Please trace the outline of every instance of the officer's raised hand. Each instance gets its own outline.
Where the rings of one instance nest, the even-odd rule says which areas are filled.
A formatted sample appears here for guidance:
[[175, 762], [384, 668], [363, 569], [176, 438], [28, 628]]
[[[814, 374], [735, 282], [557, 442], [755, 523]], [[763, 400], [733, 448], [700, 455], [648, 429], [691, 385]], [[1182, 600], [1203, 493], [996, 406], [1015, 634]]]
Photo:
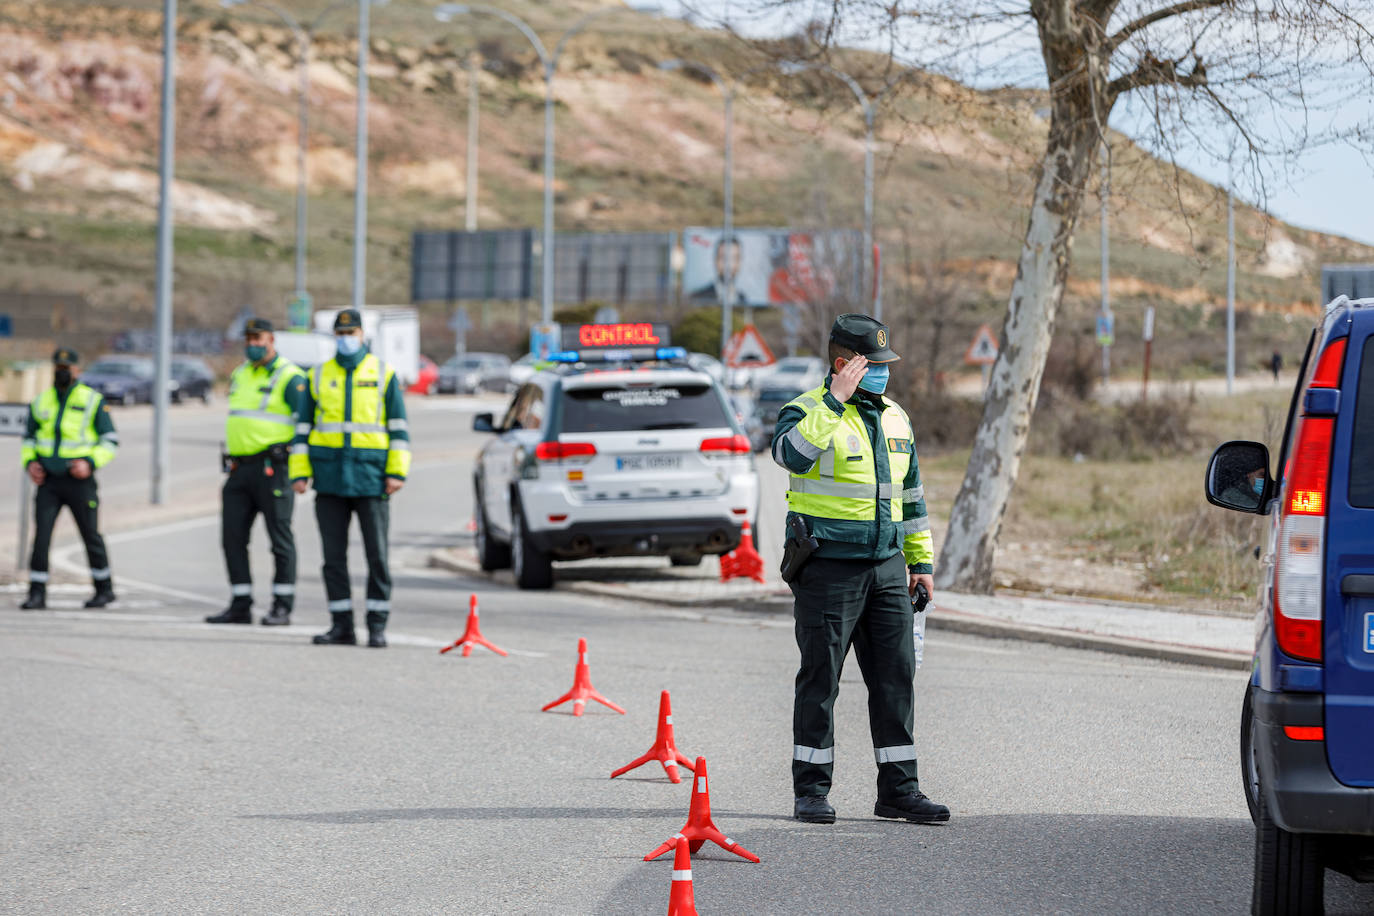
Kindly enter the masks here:
[[854, 393], [867, 370], [868, 360], [862, 355], [856, 355], [850, 359], [833, 375], [830, 387], [830, 394], [842, 403], [847, 402]]
[[291, 485], [295, 493], [299, 495], [304, 495], [307, 491], [309, 486], [309, 482], [307, 478], [302, 478], [293, 481]]

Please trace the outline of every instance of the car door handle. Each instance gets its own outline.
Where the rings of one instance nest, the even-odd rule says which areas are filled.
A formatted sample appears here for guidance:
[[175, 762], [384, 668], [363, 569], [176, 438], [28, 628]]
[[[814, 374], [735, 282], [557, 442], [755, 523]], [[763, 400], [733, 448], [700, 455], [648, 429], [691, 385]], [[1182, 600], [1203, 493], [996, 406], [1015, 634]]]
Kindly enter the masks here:
[[1341, 591], [1343, 595], [1361, 597], [1374, 597], [1374, 575], [1364, 574], [1350, 574], [1343, 577], [1341, 584]]

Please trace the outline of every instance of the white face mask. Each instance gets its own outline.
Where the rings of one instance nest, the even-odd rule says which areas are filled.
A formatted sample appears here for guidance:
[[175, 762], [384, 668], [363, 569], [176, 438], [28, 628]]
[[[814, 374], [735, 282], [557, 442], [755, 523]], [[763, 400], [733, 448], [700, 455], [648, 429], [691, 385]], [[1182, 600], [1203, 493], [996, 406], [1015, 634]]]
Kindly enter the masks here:
[[363, 345], [361, 338], [355, 335], [340, 335], [336, 337], [337, 351], [339, 355], [350, 356], [357, 354], [361, 349]]

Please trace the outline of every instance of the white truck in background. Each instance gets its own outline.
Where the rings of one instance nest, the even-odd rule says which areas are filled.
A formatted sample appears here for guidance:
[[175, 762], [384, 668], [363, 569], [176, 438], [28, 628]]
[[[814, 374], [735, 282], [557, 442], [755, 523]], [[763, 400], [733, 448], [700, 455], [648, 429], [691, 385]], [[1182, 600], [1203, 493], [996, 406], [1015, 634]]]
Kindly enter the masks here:
[[[418, 312], [415, 308], [406, 306], [366, 306], [361, 309], [364, 337], [371, 352], [394, 369], [403, 386], [409, 386], [418, 380], [420, 369], [420, 328]], [[334, 320], [340, 309], [323, 309], [315, 312], [313, 320], [316, 332], [329, 335], [329, 356], [333, 356], [334, 348], [332, 337]]]
[[283, 330], [274, 335], [276, 350], [281, 356], [305, 370], [309, 370], [333, 357], [336, 351], [336, 345], [332, 333], [321, 333], [317, 331], [295, 330]]

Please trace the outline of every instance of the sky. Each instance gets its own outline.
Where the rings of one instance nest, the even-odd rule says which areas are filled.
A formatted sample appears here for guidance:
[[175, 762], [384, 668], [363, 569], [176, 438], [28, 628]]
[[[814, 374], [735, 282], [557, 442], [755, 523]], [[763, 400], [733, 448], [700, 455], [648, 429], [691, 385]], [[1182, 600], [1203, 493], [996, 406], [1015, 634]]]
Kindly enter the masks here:
[[[1278, 176], [1268, 184], [1266, 208], [1270, 213], [1293, 225], [1347, 237], [1374, 246], [1374, 162], [1367, 162], [1360, 151], [1345, 145], [1332, 145], [1306, 150], [1296, 161], [1276, 170]], [[697, 20], [724, 18], [732, 5], [731, 0], [662, 0], [662, 14], [676, 18], [695, 11]], [[775, 37], [796, 31], [796, 19], [782, 14], [751, 20], [741, 25], [738, 12], [732, 20], [745, 33], [754, 37]], [[1179, 164], [1221, 187], [1227, 182], [1227, 165], [1203, 154], [1184, 150], [1179, 152]], [[1353, 122], [1374, 120], [1374, 100], [1367, 92], [1365, 100], [1340, 112], [1343, 119]], [[1135, 136], [1130, 107], [1118, 104], [1110, 126], [1128, 136]], [[1043, 73], [1036, 73], [1014, 80], [1018, 85], [1043, 85]], [[734, 8], [757, 8], [760, 3], [736, 0]], [[843, 42], [862, 45], [862, 40]]]

